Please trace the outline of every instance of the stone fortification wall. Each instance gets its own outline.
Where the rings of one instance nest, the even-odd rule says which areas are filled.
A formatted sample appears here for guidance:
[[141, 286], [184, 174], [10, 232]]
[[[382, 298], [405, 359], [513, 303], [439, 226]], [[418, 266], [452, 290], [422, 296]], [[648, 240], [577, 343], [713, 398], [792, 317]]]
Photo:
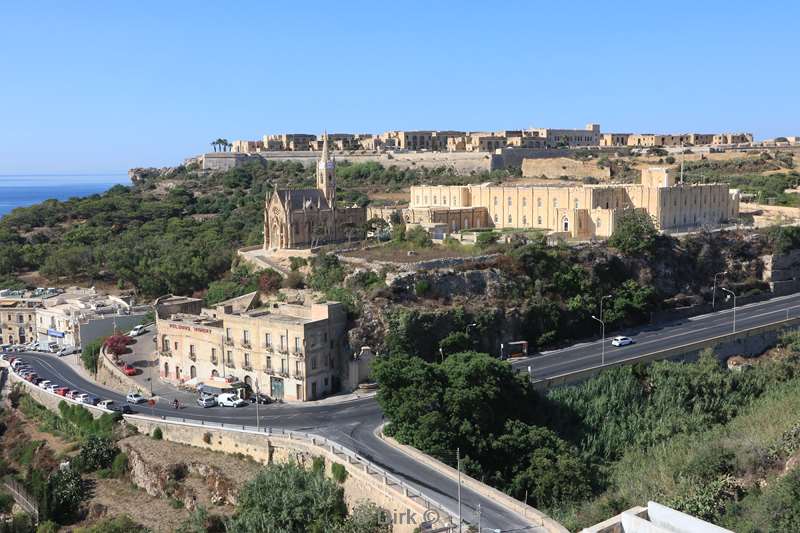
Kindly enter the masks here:
[[602, 181], [607, 181], [611, 179], [610, 167], [601, 168], [597, 166], [597, 162], [595, 159], [587, 160], [580, 160], [563, 157], [540, 159], [527, 158], [523, 160], [522, 167], [522, 171], [523, 177], [539, 177], [543, 176], [552, 179], [557, 179], [563, 176], [574, 178], [592, 177]]

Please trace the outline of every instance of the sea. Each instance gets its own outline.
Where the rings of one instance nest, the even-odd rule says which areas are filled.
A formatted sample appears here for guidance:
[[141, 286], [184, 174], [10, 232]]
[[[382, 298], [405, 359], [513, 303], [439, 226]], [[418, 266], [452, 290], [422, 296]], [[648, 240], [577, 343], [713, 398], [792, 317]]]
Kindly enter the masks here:
[[130, 181], [126, 172], [106, 174], [30, 174], [22, 175], [0, 174], [0, 217], [8, 213], [17, 207], [29, 206], [49, 199], [66, 200], [73, 197], [80, 197], [103, 192], [117, 184], [130, 185]]

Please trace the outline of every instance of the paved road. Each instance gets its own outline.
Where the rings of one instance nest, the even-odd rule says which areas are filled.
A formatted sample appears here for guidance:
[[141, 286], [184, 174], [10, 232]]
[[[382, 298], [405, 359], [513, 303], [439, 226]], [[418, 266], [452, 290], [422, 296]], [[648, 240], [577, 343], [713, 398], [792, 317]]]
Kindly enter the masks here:
[[[337, 404], [308, 406], [293, 404], [275, 404], [260, 407], [260, 424], [288, 429], [312, 431], [348, 447], [399, 477], [450, 509], [457, 509], [457, 484], [433, 470], [416, 462], [374, 436], [374, 430], [382, 422], [382, 413], [373, 398]], [[605, 359], [607, 363], [633, 358], [657, 351], [718, 336], [732, 331], [733, 312], [729, 309], [660, 326], [647, 327], [635, 332], [624, 332], [636, 340], [633, 345], [619, 348], [610, 345], [610, 339], [606, 340]], [[523, 369], [532, 364], [535, 378], [539, 379], [600, 365], [601, 341], [593, 341], [515, 361], [513, 367]], [[125, 400], [120, 394], [105, 389], [79, 375], [71, 366], [54, 356], [45, 354], [27, 354], [22, 357], [28, 359], [39, 375], [63, 385], [116, 401]], [[535, 531], [522, 517], [510, 515], [492, 499], [481, 496], [462, 486], [462, 506], [464, 519], [474, 523], [477, 509], [480, 504], [483, 527], [506, 530]], [[788, 316], [800, 317], [800, 293], [740, 307], [736, 313], [737, 331], [783, 320]], [[187, 419], [255, 425], [256, 419], [255, 406], [251, 405], [239, 409], [219, 408], [204, 409], [188, 404], [178, 412]], [[170, 407], [167, 400], [162, 400], [153, 409], [140, 407], [142, 414], [176, 416], [176, 411]]]
[[[724, 335], [733, 332], [733, 309], [726, 309], [718, 312], [694, 317], [657, 326], [648, 326], [635, 331], [607, 332], [605, 351], [605, 363], [611, 363], [636, 358], [655, 352]], [[521, 359], [515, 360], [512, 364], [514, 368], [525, 370], [528, 366], [532, 366], [534, 380], [540, 380], [575, 371], [601, 365], [602, 349], [602, 340], [591, 341]], [[736, 330], [739, 331], [781, 321], [790, 318], [800, 317], [800, 292], [742, 306], [736, 309]], [[634, 339], [634, 344], [621, 347], [612, 346], [609, 339], [615, 335], [625, 335]]]

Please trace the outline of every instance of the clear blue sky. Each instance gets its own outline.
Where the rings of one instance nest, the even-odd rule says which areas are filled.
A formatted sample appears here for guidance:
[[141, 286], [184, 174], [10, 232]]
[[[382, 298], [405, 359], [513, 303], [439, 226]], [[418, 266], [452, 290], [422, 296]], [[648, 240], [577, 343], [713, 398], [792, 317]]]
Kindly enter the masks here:
[[581, 127], [588, 122], [600, 122], [603, 131], [752, 131], [757, 138], [800, 134], [800, 38], [798, 32], [800, 2], [742, 1], [644, 2], [428, 1], [383, 2], [378, 1], [300, 2], [14, 2], [3, 5], [0, 21], [0, 172], [119, 172], [132, 166], [171, 165], [207, 149], [214, 138], [259, 138], [266, 132], [377, 132], [389, 129], [495, 129], [534, 126]]

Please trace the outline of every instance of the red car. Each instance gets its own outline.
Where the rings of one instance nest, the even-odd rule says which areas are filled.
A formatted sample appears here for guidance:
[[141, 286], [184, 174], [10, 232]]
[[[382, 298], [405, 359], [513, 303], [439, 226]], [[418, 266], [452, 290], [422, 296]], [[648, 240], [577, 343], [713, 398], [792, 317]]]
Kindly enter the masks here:
[[133, 376], [137, 374], [137, 370], [129, 364], [125, 364], [122, 369], [126, 376]]
[[67, 387], [60, 387], [54, 391], [56, 395], [65, 396], [71, 390]]

